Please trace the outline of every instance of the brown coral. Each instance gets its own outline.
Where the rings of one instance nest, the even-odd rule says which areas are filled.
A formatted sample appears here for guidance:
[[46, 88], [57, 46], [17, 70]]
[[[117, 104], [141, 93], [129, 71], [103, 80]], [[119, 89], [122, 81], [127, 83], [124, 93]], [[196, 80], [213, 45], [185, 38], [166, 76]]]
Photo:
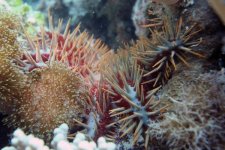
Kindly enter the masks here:
[[4, 10], [0, 8], [0, 59], [0, 107], [1, 112], [6, 113], [8, 113], [12, 109], [14, 104], [17, 103], [18, 99], [20, 98], [22, 89], [24, 85], [25, 80], [25, 76], [13, 63], [14, 60], [20, 56], [20, 48], [17, 41], [18, 31], [17, 31], [19, 24], [17, 17], [12, 13], [7, 11], [2, 11]]
[[0, 112], [7, 113], [11, 112], [11, 110], [20, 98], [22, 90], [25, 84], [25, 77], [23, 73], [9, 60], [5, 58], [3, 57], [5, 56], [0, 55]]
[[18, 31], [20, 26], [19, 21], [17, 16], [11, 12], [5, 11], [1, 9], [0, 10], [0, 15], [1, 13], [0, 20], [0, 55], [3, 56], [13, 58], [17, 57], [20, 55], [20, 51], [18, 41], [17, 43]]
[[4, 26], [10, 29], [13, 29], [14, 30], [19, 28], [20, 27], [20, 23], [19, 19], [20, 17], [11, 11], [9, 11], [4, 8], [0, 8], [0, 12], [1, 16], [0, 15], [0, 20]]
[[23, 92], [23, 96], [20, 100], [20, 104], [13, 114], [5, 120], [7, 123], [25, 129], [25, 131], [33, 133], [40, 137], [44, 137], [48, 139], [51, 131], [62, 123], [66, 123], [73, 128], [74, 118], [81, 121], [82, 115], [85, 110], [86, 89], [85, 90], [84, 84], [80, 76], [74, 73], [70, 70], [64, 65], [58, 62], [55, 62], [46, 68], [38, 69], [33, 71], [29, 76], [29, 82], [27, 86], [27, 89]]

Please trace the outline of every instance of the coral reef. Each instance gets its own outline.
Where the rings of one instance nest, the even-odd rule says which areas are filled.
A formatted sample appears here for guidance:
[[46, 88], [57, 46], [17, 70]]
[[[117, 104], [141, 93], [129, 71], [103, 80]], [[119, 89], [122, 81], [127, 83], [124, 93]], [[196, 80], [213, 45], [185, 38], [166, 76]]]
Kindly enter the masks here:
[[[149, 31], [145, 37], [112, 51], [100, 40], [94, 38], [86, 32], [81, 32], [79, 27], [86, 27], [81, 24], [71, 30], [71, 19], [65, 24], [60, 18], [56, 27], [52, 16], [48, 15], [49, 27], [41, 26], [37, 32], [30, 33], [24, 28], [25, 24], [8, 9], [1, 9], [0, 28], [1, 32], [0, 39], [0, 103], [1, 113], [5, 115], [3, 121], [13, 129], [20, 128], [15, 131], [11, 142], [12, 146], [4, 149], [49, 149], [50, 145], [54, 149], [108, 149], [163, 149], [224, 149], [225, 135], [224, 129], [225, 119], [225, 105], [224, 101], [225, 93], [225, 78], [224, 69], [219, 68], [223, 65], [214, 65], [208, 57], [212, 57], [217, 51], [221, 52], [217, 58], [223, 59], [223, 50], [219, 50], [221, 41], [217, 41], [224, 32], [218, 18], [213, 18], [212, 10], [206, 1], [180, 0], [163, 1], [165, 0], [143, 1], [138, 0], [135, 4], [133, 18], [137, 28], [142, 27]], [[115, 21], [107, 28], [112, 29], [110, 36], [116, 29], [116, 39], [126, 39], [126, 23], [120, 23], [121, 18], [128, 22], [126, 14], [115, 17], [114, 15], [121, 11], [125, 2], [112, 1], [99, 1], [93, 6], [94, 10], [104, 5], [96, 16], [105, 16]], [[70, 1], [60, 0], [55, 2], [53, 6], [58, 10], [70, 6], [63, 3], [80, 6], [85, 15], [90, 15], [86, 8], [90, 8], [93, 2], [87, 3]], [[143, 10], [139, 18], [137, 7]], [[73, 12], [66, 12], [58, 15], [66, 15]], [[106, 139], [118, 144], [107, 143]], [[130, 12], [130, 7], [123, 11]], [[211, 33], [215, 33], [210, 39]], [[138, 21], [144, 20], [143, 24]], [[93, 141], [98, 142], [97, 146]], [[210, 20], [206, 21], [208, 16]]]

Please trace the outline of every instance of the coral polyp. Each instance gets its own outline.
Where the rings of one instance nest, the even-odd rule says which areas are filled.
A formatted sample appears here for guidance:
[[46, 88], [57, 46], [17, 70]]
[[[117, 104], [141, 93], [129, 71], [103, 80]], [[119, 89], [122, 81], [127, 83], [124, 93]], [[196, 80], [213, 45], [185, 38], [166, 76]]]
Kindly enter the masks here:
[[0, 55], [5, 57], [12, 58], [17, 58], [21, 55], [21, 51], [19, 46], [19, 42], [17, 41], [18, 33], [20, 29], [20, 25], [18, 18], [19, 17], [12, 13], [10, 13], [5, 10], [0, 9], [0, 13], [2, 14], [0, 17], [0, 33], [1, 31], [0, 38]]
[[0, 55], [0, 112], [5, 113], [9, 113], [11, 110], [18, 102], [21, 97], [21, 91], [25, 85], [26, 78], [25, 78], [23, 73], [8, 59], [5, 58]]
[[19, 23], [17, 19], [16, 15], [10, 13], [6, 11], [4, 14], [1, 13], [5, 10], [2, 10], [0, 8], [0, 12], [2, 15], [0, 15], [0, 68], [0, 112], [5, 113], [9, 113], [10, 111], [17, 102], [20, 97], [20, 92], [25, 84], [25, 78], [23, 73], [19, 69], [13, 62], [14, 61], [21, 55], [21, 51], [17, 39], [18, 33], [17, 29], [19, 29]]
[[82, 116], [82, 112], [85, 111], [85, 101], [87, 94], [87, 90], [86, 90], [81, 77], [77, 74], [74, 73], [64, 65], [59, 62], [54, 62], [48, 67], [32, 71], [32, 72], [28, 77], [28, 82], [20, 100], [20, 103], [10, 116], [4, 120], [9, 124], [23, 128], [26, 132], [33, 133], [40, 137], [50, 138], [51, 136], [49, 133], [61, 123], [65, 122], [72, 127], [74, 122], [73, 119], [81, 120]]
[[145, 140], [141, 142], [143, 142], [145, 147], [147, 148], [149, 143], [149, 137], [150, 135], [145, 132], [149, 130], [148, 124], [151, 124], [152, 120], [160, 119], [162, 115], [167, 109], [169, 105], [161, 103], [161, 101], [156, 99], [154, 95], [160, 87], [148, 91], [143, 87], [142, 82], [142, 76], [143, 72], [138, 65], [137, 62], [126, 55], [122, 55], [118, 54], [114, 59], [116, 63], [113, 63], [110, 70], [104, 70], [103, 74], [107, 83], [109, 84], [111, 88], [105, 89], [103, 90], [109, 94], [112, 102], [115, 106], [109, 111], [110, 116], [116, 120], [107, 126], [109, 127], [118, 123], [121, 125], [119, 130], [121, 134], [120, 139], [126, 135], [130, 134], [133, 136], [133, 140], [132, 144], [135, 145], [143, 136]]
[[192, 55], [197, 57], [204, 58], [204, 55], [199, 51], [194, 50], [193, 47], [197, 46], [201, 43], [202, 39], [196, 39], [195, 35], [197, 35], [201, 30], [196, 24], [192, 25], [184, 30], [182, 18], [181, 17], [176, 23], [175, 19], [170, 16], [163, 17], [163, 24], [160, 31], [152, 29], [150, 29], [151, 33], [152, 39], [142, 39], [138, 41], [136, 45], [132, 48], [133, 57], [138, 60], [139, 64], [144, 67], [142, 68], [145, 70], [143, 75], [146, 79], [145, 84], [150, 86], [155, 87], [162, 84], [163, 85], [171, 78], [173, 71], [177, 69], [177, 63], [180, 62], [184, 63], [187, 66], [189, 66], [187, 55]]

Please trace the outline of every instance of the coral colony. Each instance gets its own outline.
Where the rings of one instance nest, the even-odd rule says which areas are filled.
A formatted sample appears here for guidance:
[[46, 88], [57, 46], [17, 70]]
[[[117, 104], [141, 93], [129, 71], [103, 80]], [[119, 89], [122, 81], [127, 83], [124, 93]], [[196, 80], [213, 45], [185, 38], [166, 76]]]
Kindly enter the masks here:
[[[117, 146], [113, 143], [105, 141], [107, 140], [103, 137], [102, 137], [97, 140], [97, 144], [93, 141], [90, 142], [86, 139], [85, 135], [81, 133], [77, 133], [75, 139], [74, 137], [73, 142], [69, 142], [67, 139], [68, 133], [68, 127], [65, 123], [59, 126], [61, 127], [55, 129], [54, 132], [54, 137], [52, 141], [51, 142], [52, 148], [56, 150], [83, 150], [114, 150]], [[26, 135], [21, 129], [17, 129], [13, 134], [13, 137], [11, 141], [12, 146], [3, 148], [3, 150], [21, 150], [25, 149], [40, 150], [47, 150], [51, 149], [48, 146], [44, 145], [44, 141], [31, 135]]]
[[[150, 30], [150, 37], [140, 39], [131, 45], [127, 45], [115, 51], [111, 50], [99, 40], [94, 39], [85, 32], [80, 32], [78, 25], [72, 32], [69, 28], [69, 21], [62, 34], [62, 20], [58, 20], [58, 25], [54, 27], [52, 18], [49, 14], [49, 30], [42, 26], [36, 36], [29, 35], [25, 30], [18, 16], [2, 8], [0, 20], [0, 112], [7, 115], [2, 122], [16, 129], [11, 140], [11, 146], [2, 149], [7, 150], [20, 150], [24, 149], [43, 150], [53, 149], [60, 150], [64, 149], [71, 150], [110, 150], [122, 148], [126, 149], [125, 142], [130, 142], [131, 147], [139, 147], [143, 149], [159, 149], [165, 146], [169, 149], [211, 149], [212, 145], [216, 149], [225, 149], [224, 114], [225, 109], [223, 100], [225, 95], [224, 90], [224, 72], [204, 73], [196, 72], [200, 70], [190, 59], [197, 62], [205, 59], [204, 52], [197, 50], [203, 39], [199, 36], [202, 29], [195, 24], [184, 26], [182, 18], [178, 19], [167, 13], [161, 18], [156, 18], [160, 23], [143, 25]], [[213, 95], [214, 91], [218, 91], [217, 95]], [[171, 0], [170, 3], [177, 3]]]
[[[54, 137], [52, 141], [51, 142], [52, 147], [56, 150], [105, 150], [114, 150], [116, 146], [115, 145], [114, 143], [107, 143], [105, 139], [102, 137], [98, 139], [97, 144], [97, 146], [95, 142], [91, 141], [92, 142], [87, 141], [85, 135], [81, 133], [77, 133], [75, 138], [74, 138], [73, 142], [69, 142], [67, 139], [69, 127], [65, 124], [63, 124], [54, 130]], [[12, 143], [13, 146], [3, 148], [3, 150], [21, 150], [25, 149], [40, 150], [49, 150], [49, 146], [44, 145], [44, 141], [35, 137], [32, 135], [26, 135], [21, 129], [17, 129], [13, 134]]]

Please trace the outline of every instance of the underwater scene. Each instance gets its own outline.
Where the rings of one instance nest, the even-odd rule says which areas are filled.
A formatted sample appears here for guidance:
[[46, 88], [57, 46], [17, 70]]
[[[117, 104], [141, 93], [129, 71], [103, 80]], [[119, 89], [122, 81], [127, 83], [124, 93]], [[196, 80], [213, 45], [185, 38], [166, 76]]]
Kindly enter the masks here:
[[0, 150], [6, 150], [225, 150], [225, 0], [0, 0]]

